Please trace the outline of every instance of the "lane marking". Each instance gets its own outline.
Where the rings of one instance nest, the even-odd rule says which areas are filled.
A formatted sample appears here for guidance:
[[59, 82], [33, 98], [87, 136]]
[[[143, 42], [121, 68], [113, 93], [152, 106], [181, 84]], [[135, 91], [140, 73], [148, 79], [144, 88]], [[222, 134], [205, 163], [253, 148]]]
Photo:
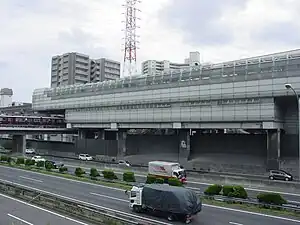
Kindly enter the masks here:
[[[245, 187], [245, 190], [253, 191], [258, 192], [268, 192], [270, 193], [275, 192], [279, 194], [286, 195], [295, 196], [300, 197], [300, 194], [294, 193], [283, 192], [274, 190], [273, 191], [271, 190], [260, 189], [250, 188]], [[202, 182], [188, 181], [187, 184], [191, 183], [194, 184], [204, 185], [208, 186], [214, 184], [212, 183], [206, 183]], [[199, 190], [200, 188], [193, 187], [187, 186], [187, 188], [195, 190]], [[140, 177], [146, 177], [146, 175], [139, 174], [135, 174], [135, 176]], [[114, 172], [117, 174], [123, 174], [122, 172], [116, 171]], [[76, 166], [69, 165], [65, 165], [71, 167], [76, 168]], [[81, 168], [85, 169], [89, 169], [91, 168], [83, 167]], [[257, 188], [259, 188], [258, 186]], [[100, 168], [99, 169], [100, 171]]]
[[11, 214], [8, 214], [6, 215], [14, 219], [19, 221], [28, 225], [35, 225], [22, 219], [18, 217]]
[[[59, 197], [64, 198], [68, 200], [75, 201], [88, 205], [108, 210], [130, 216], [141, 219], [145, 218], [146, 217], [141, 217], [136, 215], [127, 213], [122, 211], [111, 209], [106, 207], [83, 201], [77, 199], [64, 196], [54, 193], [46, 191], [32, 187], [24, 185], [18, 183], [0, 179], [1, 181], [15, 184], [20, 186], [23, 187], [41, 192]], [[210, 205], [206, 204], [202, 204], [203, 206], [221, 210], [247, 214], [254, 216], [259, 216], [286, 221], [298, 223], [300, 223], [300, 220], [297, 220], [289, 218], [276, 216], [253, 212], [246, 211], [237, 209], [229, 208], [218, 206]], [[159, 222], [160, 224], [169, 225], [173, 225], [159, 221], [153, 220], [149, 218], [146, 218], [150, 221], [155, 222]], [[121, 199], [122, 202], [125, 199]], [[1, 193], [0, 196], [2, 195]]]
[[[89, 224], [79, 221], [63, 215], [57, 213], [40, 207], [35, 205], [33, 205], [31, 204], [18, 199], [16, 199], [12, 197], [4, 195], [0, 193], [0, 197], [1, 196], [3, 197], [17, 202], [31, 207], [48, 213], [62, 218], [79, 224], [84, 225], [89, 225]], [[14, 218], [13, 215], [9, 214], [7, 215], [9, 215]], [[33, 225], [34, 224], [28, 223], [26, 224], [31, 225]], [[21, 221], [25, 223], [27, 222]]]
[[92, 192], [89, 194], [93, 195], [106, 198], [115, 200], [120, 201], [127, 202], [128, 204], [129, 200], [121, 199], [113, 197], [112, 197], [105, 195], [94, 193]]
[[242, 225], [244, 224], [233, 222], [229, 222], [229, 224], [236, 225]]
[[31, 178], [23, 176], [19, 176], [20, 178], [29, 180], [42, 183], [44, 181], [40, 180]]
[[85, 182], [83, 181], [75, 180], [67, 178], [57, 176], [49, 174], [45, 174], [33, 171], [29, 171], [22, 169], [17, 168], [1, 166], [0, 164], [0, 168], [2, 167], [2, 168], [14, 170], [21, 171], [25, 173], [31, 173], [37, 175], [43, 176], [50, 177], [57, 179], [65, 180], [66, 181], [78, 183], [88, 185], [97, 186], [95, 187], [100, 187], [108, 189], [120, 191], [124, 192], [126, 190], [119, 188], [110, 187], [103, 185], [97, 184]]
[[[18, 185], [18, 186], [33, 190], [34, 190], [47, 194], [55, 196], [68, 200], [73, 201], [87, 205], [110, 211], [133, 217], [136, 218], [144, 220], [146, 220], [164, 225], [172, 225], [174, 224], [167, 223], [160, 221], [148, 218], [149, 217], [143, 217], [132, 214], [122, 211], [109, 208], [91, 203], [80, 200], [73, 198], [61, 195], [51, 192], [36, 188], [25, 185], [20, 184], [15, 182], [13, 182], [6, 180], [0, 179], [0, 181], [12, 184]], [[0, 196], [3, 196], [8, 198], [13, 199], [16, 201], [21, 201], [8, 196], [4, 195], [0, 193]], [[41, 210], [45, 210], [46, 211], [45, 209], [40, 208]], [[35, 207], [37, 206], [31, 205]], [[83, 225], [87, 225], [89, 224], [85, 224]]]

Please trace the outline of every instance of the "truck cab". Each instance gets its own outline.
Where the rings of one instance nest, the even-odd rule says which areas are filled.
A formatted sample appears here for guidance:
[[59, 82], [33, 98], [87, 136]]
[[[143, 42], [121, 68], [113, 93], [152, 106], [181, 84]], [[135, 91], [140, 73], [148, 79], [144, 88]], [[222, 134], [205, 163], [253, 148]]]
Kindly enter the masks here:
[[132, 211], [137, 212], [141, 212], [142, 210], [142, 197], [143, 185], [138, 185], [140, 186], [133, 186], [131, 190], [129, 190], [125, 191], [129, 198], [129, 207]]

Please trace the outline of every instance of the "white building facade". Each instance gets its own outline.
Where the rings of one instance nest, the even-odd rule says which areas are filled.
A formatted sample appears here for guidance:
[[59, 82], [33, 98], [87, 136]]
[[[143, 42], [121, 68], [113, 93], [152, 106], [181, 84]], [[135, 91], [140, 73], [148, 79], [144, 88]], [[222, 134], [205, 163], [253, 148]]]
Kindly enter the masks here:
[[3, 88], [1, 89], [0, 90], [0, 108], [12, 106], [12, 102], [13, 90], [8, 88]]
[[194, 66], [199, 66], [200, 64], [200, 53], [196, 51], [197, 52], [190, 52], [189, 54], [189, 58], [185, 59], [183, 63], [177, 63], [171, 62], [168, 60], [161, 60], [163, 61], [155, 60], [149, 60], [142, 62], [142, 74], [147, 75], [160, 75], [164, 72], [168, 72], [173, 70], [177, 70], [184, 69]]

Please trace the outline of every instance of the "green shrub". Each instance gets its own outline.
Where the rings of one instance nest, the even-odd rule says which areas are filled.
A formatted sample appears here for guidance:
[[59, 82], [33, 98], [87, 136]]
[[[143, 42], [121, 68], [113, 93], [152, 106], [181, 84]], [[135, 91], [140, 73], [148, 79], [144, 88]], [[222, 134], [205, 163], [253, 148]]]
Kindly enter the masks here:
[[124, 172], [123, 175], [123, 181], [128, 182], [136, 182], [136, 181], [135, 177], [134, 172]]
[[48, 161], [47, 162], [46, 160], [45, 165], [46, 170], [51, 171], [49, 170], [54, 169], [54, 167], [52, 163]]
[[100, 175], [96, 168], [91, 168], [90, 171], [90, 176], [95, 178], [96, 177], [100, 176]]
[[26, 159], [25, 162], [25, 166], [30, 166], [35, 165], [35, 161], [30, 159]]
[[103, 177], [106, 179], [115, 180], [113, 179], [118, 179], [114, 172], [111, 170], [104, 170], [103, 172], [102, 170]]
[[245, 199], [249, 196], [248, 195], [245, 189], [243, 188], [245, 187], [239, 186], [233, 186], [233, 191], [228, 193], [228, 197], [239, 198]]
[[68, 171], [68, 168], [66, 167], [60, 167], [59, 170], [60, 173], [63, 173]]
[[228, 196], [229, 194], [230, 193], [234, 191], [234, 187], [230, 185], [224, 185], [222, 191], [223, 192], [223, 196]]
[[280, 194], [276, 193], [261, 193], [257, 195], [257, 198], [259, 202], [269, 204], [279, 205], [286, 204], [287, 202]]
[[83, 176], [85, 173], [85, 171], [81, 168], [79, 167], [75, 169], [75, 175], [79, 177]]
[[171, 186], [183, 186], [182, 182], [177, 178], [169, 178], [168, 180], [168, 184]]
[[146, 183], [149, 184], [155, 183], [157, 178], [156, 177], [152, 175], [148, 175], [147, 178]]
[[13, 158], [9, 156], [7, 156], [7, 160], [6, 160], [9, 164], [13, 162]]
[[211, 185], [203, 192], [207, 195], [219, 195], [222, 189], [222, 186], [217, 184], [212, 184], [214, 185]]
[[20, 165], [21, 164], [25, 164], [25, 159], [22, 157], [18, 157], [16, 163], [16, 164]]
[[161, 184], [165, 183], [165, 180], [162, 178], [156, 178], [155, 184], [156, 183]]
[[0, 161], [5, 162], [7, 162], [8, 156], [4, 155], [2, 155], [1, 154]]
[[45, 162], [43, 161], [39, 161], [36, 163], [37, 167], [41, 167], [40, 168], [45, 166]]

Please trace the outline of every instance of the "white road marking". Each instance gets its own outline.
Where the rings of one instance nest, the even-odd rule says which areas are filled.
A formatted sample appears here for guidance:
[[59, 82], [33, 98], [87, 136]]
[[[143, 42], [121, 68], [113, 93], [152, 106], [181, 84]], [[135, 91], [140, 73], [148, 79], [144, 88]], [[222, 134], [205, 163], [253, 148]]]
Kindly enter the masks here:
[[23, 176], [19, 176], [20, 178], [29, 180], [42, 183], [44, 181], [40, 180], [31, 178]]
[[[282, 191], [270, 190], [261, 189], [249, 188], [245, 187], [245, 190], [253, 191], [258, 192], [275, 192], [279, 194], [286, 195], [295, 196], [300, 197], [300, 194], [296, 193], [280, 192]], [[202, 182], [188, 181], [187, 184], [192, 183], [192, 184], [207, 185], [205, 186], [213, 185], [213, 183], [206, 183]], [[195, 190], [199, 190], [199, 188], [187, 186], [187, 188]], [[146, 177], [146, 175], [139, 174], [135, 174], [135, 176], [140, 177]], [[123, 172], [119, 172], [115, 171], [116, 174], [123, 174]], [[77, 166], [67, 165], [65, 166], [74, 167], [74, 168]], [[91, 168], [83, 167], [81, 168], [85, 169], [89, 169]], [[259, 188], [258, 186], [257, 188]]]
[[[1, 181], [15, 184], [22, 187], [27, 188], [41, 192], [59, 197], [69, 200], [74, 201], [88, 205], [96, 207], [115, 212], [125, 214], [123, 215], [128, 215], [137, 218], [142, 219], [145, 217], [136, 216], [138, 215], [131, 214], [121, 211], [112, 209], [102, 206], [72, 198], [64, 196], [54, 193], [46, 191], [32, 187], [9, 181], [0, 179]], [[246, 211], [242, 210], [217, 206], [207, 204], [203, 204], [203, 206], [217, 209], [226, 211], [230, 211], [235, 212], [247, 214], [257, 216], [267, 217], [268, 218], [275, 219], [292, 222], [299, 223], [300, 223], [300, 220], [297, 220], [289, 218], [276, 216], [259, 213]], [[159, 221], [147, 218], [147, 220], [149, 220], [153, 222], [157, 222], [161, 224], [168, 225], [172, 225], [170, 224]], [[122, 201], [125, 199], [119, 199]], [[3, 195], [1, 194], [0, 194], [1, 197]], [[15, 200], [18, 201], [20, 200]]]
[[105, 195], [94, 193], [91, 192], [90, 194], [93, 195], [106, 198], [115, 200], [120, 201], [127, 202], [130, 200], [121, 199], [113, 197], [112, 197]]
[[[72, 198], [54, 193], [36, 188], [25, 185], [20, 184], [15, 182], [13, 182], [6, 180], [0, 179], [0, 181], [12, 184], [29, 189], [35, 190], [43, 193], [55, 196], [68, 200], [80, 203], [91, 206], [117, 213], [140, 219], [145, 220], [146, 220], [160, 224], [165, 225], [173, 225], [168, 223], [144, 217], [139, 216], [121, 211], [113, 209], [112, 209], [102, 206], [87, 202], [73, 198]], [[4, 195], [0, 193], [0, 196], [6, 197], [14, 200], [22, 202], [21, 200], [18, 200]], [[42, 210], [46, 211], [45, 209], [39, 208]], [[32, 205], [32, 206], [37, 208], [37, 206]], [[25, 202], [24, 202], [24, 204], [29, 204]], [[87, 225], [87, 224], [82, 223], [82, 224]], [[52, 212], [53, 214], [55, 213], [53, 212]]]
[[8, 214], [6, 215], [14, 219], [19, 221], [28, 225], [35, 225], [22, 219], [11, 214]]
[[[31, 207], [37, 209], [51, 214], [62, 218], [79, 224], [84, 225], [89, 225], [89, 224], [73, 219], [57, 213], [40, 207], [31, 204], [18, 199], [16, 199], [12, 197], [4, 195], [0, 193], [0, 196], [20, 203]], [[7, 215], [9, 215], [14, 218], [13, 215], [9, 214]], [[26, 224], [30, 225], [32, 225], [34, 224], [28, 223]], [[21, 221], [25, 223], [27, 222]]]
[[233, 222], [229, 222], [229, 224], [236, 225], [242, 225], [244, 224]]

